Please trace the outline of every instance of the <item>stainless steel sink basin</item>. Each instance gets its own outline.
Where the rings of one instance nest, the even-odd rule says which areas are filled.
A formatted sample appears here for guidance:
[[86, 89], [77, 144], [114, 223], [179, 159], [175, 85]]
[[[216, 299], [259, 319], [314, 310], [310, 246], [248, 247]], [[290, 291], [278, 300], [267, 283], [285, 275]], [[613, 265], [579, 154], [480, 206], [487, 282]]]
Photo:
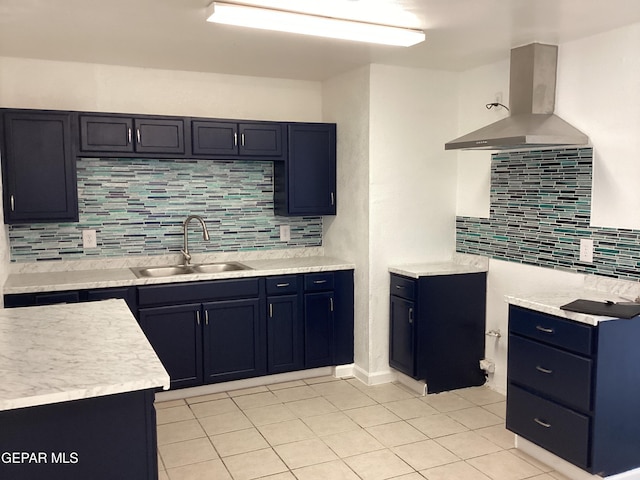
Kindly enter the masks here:
[[162, 277], [195, 274], [217, 273], [229, 271], [248, 270], [251, 268], [236, 262], [228, 262], [226, 263], [194, 264], [195, 265], [181, 265], [131, 268], [132, 272], [139, 278]]

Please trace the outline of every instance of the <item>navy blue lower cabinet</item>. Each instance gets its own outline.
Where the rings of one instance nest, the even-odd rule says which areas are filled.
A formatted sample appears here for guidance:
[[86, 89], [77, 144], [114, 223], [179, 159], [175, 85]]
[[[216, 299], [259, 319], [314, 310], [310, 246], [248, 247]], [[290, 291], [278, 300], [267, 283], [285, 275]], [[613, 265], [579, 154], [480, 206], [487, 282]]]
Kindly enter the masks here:
[[266, 374], [266, 364], [264, 316], [260, 312], [260, 301], [256, 299], [222, 301], [203, 304], [204, 322], [204, 383], [213, 383], [259, 376]]
[[414, 323], [415, 302], [391, 295], [390, 304], [389, 361], [390, 366], [404, 373], [409, 376], [414, 377], [416, 373], [415, 364], [415, 346]]
[[[158, 480], [158, 469], [156, 431], [156, 421], [153, 389], [17, 409], [0, 412], [0, 451], [4, 455], [0, 465], [0, 478], [10, 480], [58, 480], [81, 479], [104, 480], [123, 479]], [[28, 463], [10, 461], [10, 454], [26, 452], [41, 460]]]
[[596, 327], [511, 305], [509, 309], [509, 337], [506, 427], [511, 431], [590, 473], [605, 477], [640, 468], [640, 367], [640, 316], [630, 319], [617, 319], [600, 322]]
[[328, 366], [333, 364], [333, 334], [334, 312], [334, 294], [332, 290], [327, 292], [305, 293], [304, 297], [305, 327], [305, 368], [312, 368], [324, 366]]
[[303, 369], [303, 324], [301, 320], [299, 296], [295, 295], [269, 296], [267, 300], [267, 365], [269, 373], [278, 373]]
[[186, 305], [157, 307], [139, 309], [139, 322], [142, 329], [153, 348], [169, 374], [172, 389], [191, 386], [201, 385], [203, 381], [203, 365], [202, 361], [203, 353], [201, 304], [188, 304]]
[[333, 365], [339, 365], [350, 364], [354, 362], [354, 271], [352, 270], [333, 271], [334, 283], [334, 306], [333, 343]]

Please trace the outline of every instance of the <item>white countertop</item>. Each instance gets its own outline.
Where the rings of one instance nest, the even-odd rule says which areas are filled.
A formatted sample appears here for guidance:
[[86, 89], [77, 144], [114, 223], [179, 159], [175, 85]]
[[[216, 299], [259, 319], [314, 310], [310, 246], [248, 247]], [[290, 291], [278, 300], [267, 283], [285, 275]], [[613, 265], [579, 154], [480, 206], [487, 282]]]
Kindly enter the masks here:
[[0, 411], [88, 398], [160, 387], [169, 389], [170, 378], [123, 299], [106, 301], [6, 309], [0, 309]]
[[615, 317], [611, 317], [567, 311], [560, 309], [561, 306], [569, 303], [575, 300], [582, 299], [603, 302], [609, 300], [616, 303], [629, 301], [628, 298], [619, 296], [611, 293], [589, 289], [568, 289], [560, 291], [539, 293], [531, 294], [521, 294], [505, 295], [505, 300], [510, 304], [552, 315], [595, 326], [600, 322], [615, 319]]
[[193, 274], [151, 278], [139, 278], [127, 267], [104, 269], [29, 273], [16, 273], [10, 274], [3, 288], [3, 294], [14, 294], [58, 291], [95, 288], [187, 282], [194, 281], [264, 276], [355, 269], [355, 265], [335, 258], [320, 256], [251, 260], [242, 260], [239, 262], [251, 268], [247, 270], [231, 271], [212, 274]]
[[390, 266], [388, 272], [412, 278], [417, 278], [425, 276], [432, 276], [462, 274], [488, 272], [488, 258], [480, 256], [473, 255], [455, 254], [452, 260], [439, 262], [427, 262]]

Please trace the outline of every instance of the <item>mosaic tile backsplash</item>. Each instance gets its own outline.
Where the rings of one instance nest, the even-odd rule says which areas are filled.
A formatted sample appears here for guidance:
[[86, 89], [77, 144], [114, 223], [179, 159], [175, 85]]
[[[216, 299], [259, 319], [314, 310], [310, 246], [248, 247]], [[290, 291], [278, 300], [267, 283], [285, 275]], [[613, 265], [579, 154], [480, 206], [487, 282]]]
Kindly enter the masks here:
[[[70, 260], [98, 257], [161, 255], [179, 252], [183, 244], [182, 222], [190, 214], [199, 214], [206, 220], [211, 241], [205, 242], [198, 222], [191, 222], [189, 229], [189, 247], [192, 252], [221, 252], [322, 246], [322, 217], [275, 217], [273, 211], [273, 162], [245, 161], [103, 159], [80, 158], [77, 165], [79, 204], [79, 223], [13, 225], [8, 228], [12, 262], [55, 260]], [[85, 228], [97, 230], [98, 248], [82, 249], [82, 232]], [[288, 243], [279, 240], [280, 224], [290, 225], [291, 239]]]
[[[492, 155], [491, 172], [490, 218], [457, 217], [456, 250], [462, 253], [478, 254], [501, 260], [624, 279], [640, 279], [640, 230], [590, 227], [590, 219], [593, 152], [591, 148], [501, 153]], [[594, 242], [594, 263], [579, 262], [580, 238], [591, 238]]]

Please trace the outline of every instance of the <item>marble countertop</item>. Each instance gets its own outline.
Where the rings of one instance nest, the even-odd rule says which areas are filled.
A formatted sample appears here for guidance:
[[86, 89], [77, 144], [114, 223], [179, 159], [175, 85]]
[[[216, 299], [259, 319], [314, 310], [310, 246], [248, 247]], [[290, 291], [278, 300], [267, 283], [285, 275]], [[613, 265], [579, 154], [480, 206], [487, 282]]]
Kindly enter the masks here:
[[109, 268], [99, 268], [88, 270], [55, 271], [31, 273], [11, 273], [3, 287], [3, 294], [14, 294], [59, 291], [81, 289], [185, 282], [208, 280], [291, 274], [354, 269], [355, 265], [335, 258], [319, 256], [284, 258], [239, 260], [251, 269], [208, 274], [193, 274], [151, 278], [138, 278], [129, 267]]
[[615, 317], [611, 317], [580, 313], [563, 310], [560, 307], [573, 301], [579, 299], [591, 300], [600, 302], [604, 302], [608, 300], [616, 303], [621, 302], [629, 302], [631, 299], [627, 297], [622, 297], [616, 294], [587, 288], [578, 288], [558, 291], [529, 294], [521, 294], [505, 295], [505, 300], [510, 304], [552, 315], [591, 325], [596, 326], [601, 322], [615, 319]]
[[451, 260], [439, 262], [427, 262], [393, 266], [389, 266], [389, 272], [392, 273], [412, 278], [417, 278], [425, 276], [432, 276], [488, 272], [488, 259], [485, 257], [470, 255], [456, 254]]
[[95, 397], [159, 387], [169, 389], [170, 378], [126, 304], [123, 300], [106, 300], [98, 302], [4, 309], [0, 310], [0, 411]]

